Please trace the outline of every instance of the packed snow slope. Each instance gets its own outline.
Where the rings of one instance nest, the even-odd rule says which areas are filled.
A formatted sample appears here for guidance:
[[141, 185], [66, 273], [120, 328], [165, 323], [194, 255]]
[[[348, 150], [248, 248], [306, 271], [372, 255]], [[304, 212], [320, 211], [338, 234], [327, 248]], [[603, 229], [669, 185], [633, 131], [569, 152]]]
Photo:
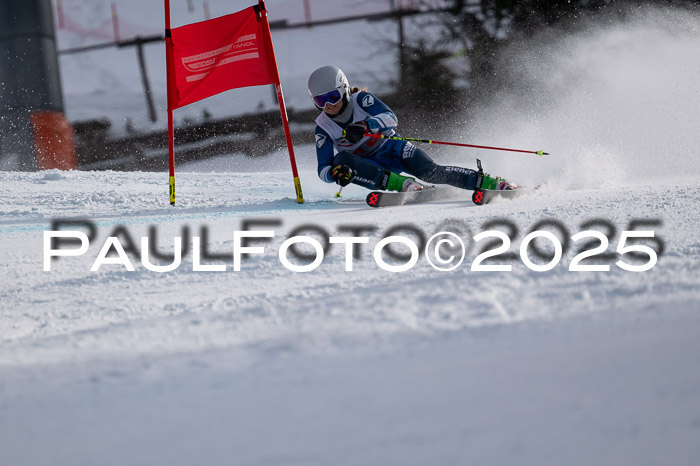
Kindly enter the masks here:
[[[700, 99], [696, 85], [700, 64], [686, 58], [700, 53], [697, 15], [656, 10], [632, 15], [626, 22], [589, 27], [515, 51], [506, 63], [527, 92], [505, 92], [477, 111], [473, 126], [455, 129], [455, 138], [477, 138], [472, 142], [548, 150], [552, 157], [518, 156], [467, 151], [436, 154], [440, 159], [470, 166], [478, 155], [488, 170], [529, 186], [544, 184], [535, 195], [474, 207], [465, 193], [434, 203], [375, 210], [364, 205], [365, 190], [350, 186], [339, 201], [333, 198], [334, 188], [316, 179], [314, 146], [297, 147], [305, 205], [296, 204], [286, 155], [280, 151], [258, 160], [236, 155], [177, 168], [177, 206], [167, 203], [167, 174], [108, 172], [0, 173], [0, 448], [3, 464], [234, 464], [238, 465], [475, 464], [656, 464], [693, 465], [700, 452], [697, 442], [700, 431], [700, 160], [697, 156]], [[438, 271], [428, 262], [425, 249], [409, 271], [392, 272], [382, 269], [372, 253], [384, 236], [397, 235], [420, 244], [441, 230], [453, 233], [467, 246], [464, 261], [451, 271]], [[332, 244], [316, 269], [305, 273], [288, 270], [278, 256], [284, 240], [299, 233], [324, 241], [326, 236], [366, 236], [349, 272], [344, 244]], [[45, 234], [58, 218], [83, 222], [61, 227], [94, 233], [84, 255], [53, 259], [45, 272]], [[150, 236], [160, 254], [174, 254], [175, 236], [189, 246], [178, 268], [160, 274], [141, 263], [142, 238]], [[493, 238], [473, 239], [489, 229], [504, 232], [512, 243], [505, 253], [482, 264], [512, 266], [510, 271], [472, 271], [478, 256]], [[272, 231], [275, 236], [247, 245], [265, 247], [234, 269], [235, 231]], [[599, 240], [570, 238], [589, 229], [603, 233], [609, 245], [582, 265], [610, 266], [608, 271], [570, 271], [579, 251], [597, 247]], [[527, 247], [528, 268], [519, 249], [530, 230], [550, 231], [563, 246], [562, 257], [550, 271], [534, 271], [554, 254], [553, 241], [541, 237]], [[134, 270], [109, 262], [91, 270], [109, 236], [118, 237]], [[194, 236], [206, 246], [200, 262], [223, 270], [195, 271]], [[659, 259], [648, 271], [625, 271], [617, 261], [641, 267], [653, 255]], [[653, 231], [655, 237], [621, 241], [625, 231]], [[616, 251], [632, 244], [649, 248], [637, 258]], [[460, 251], [442, 246], [440, 258], [460, 257]], [[406, 264], [385, 254], [381, 256], [389, 265]], [[408, 246], [393, 245], [395, 253], [409, 254]], [[310, 264], [287, 251], [291, 263]], [[171, 260], [149, 257], [152, 263], [167, 265]], [[542, 66], [530, 67], [532, 52]]]
[[[547, 191], [535, 196], [478, 208], [461, 199], [381, 210], [368, 209], [351, 189], [340, 204], [305, 171], [307, 205], [296, 205], [290, 179], [282, 173], [180, 174], [180, 206], [165, 205], [162, 176], [148, 173], [74, 173], [2, 174], [2, 200], [16, 203], [2, 222], [0, 397], [0, 443], [9, 464], [190, 464], [202, 461], [217, 464], [543, 464], [639, 463], [693, 465], [700, 428], [699, 316], [700, 254], [698, 207], [700, 200], [693, 181], [606, 189]], [[512, 265], [512, 272], [471, 272], [477, 249], [470, 237], [489, 228], [501, 229], [511, 235], [515, 254], [525, 233], [541, 220], [558, 220], [572, 235], [596, 218], [619, 230], [612, 235], [604, 223], [591, 227], [607, 234], [613, 246], [633, 219], [645, 220], [666, 249], [652, 270], [635, 273], [620, 269], [610, 259], [594, 258], [592, 264], [609, 263], [609, 272], [572, 272], [573, 246], [551, 272], [533, 272], [519, 258], [499, 263]], [[221, 272], [194, 272], [191, 253], [174, 272], [150, 272], [132, 255], [135, 272], [109, 263], [93, 273], [89, 270], [109, 234], [122, 225], [121, 238], [133, 237], [136, 248], [154, 226], [160, 252], [173, 252], [173, 239], [187, 227], [198, 237], [208, 227], [208, 253], [231, 255], [234, 231], [244, 229], [243, 221], [273, 221], [246, 228], [275, 231], [275, 238], [235, 272], [231, 258], [202, 261], [227, 267]], [[470, 248], [465, 261], [452, 272], [438, 272], [423, 258], [408, 272], [394, 273], [379, 269], [371, 250], [390, 229], [408, 224], [427, 236], [438, 231], [455, 231]], [[348, 236], [348, 228], [361, 228], [369, 243], [347, 273], [345, 249], [336, 244], [316, 270], [304, 274], [286, 270], [278, 256], [280, 245], [299, 225], [313, 225], [333, 235]], [[49, 216], [90, 219], [99, 231], [85, 255], [54, 260], [50, 272], [43, 272], [43, 231], [49, 229]], [[488, 224], [497, 220], [513, 222], [519, 232]], [[412, 231], [394, 233], [418, 240]]]

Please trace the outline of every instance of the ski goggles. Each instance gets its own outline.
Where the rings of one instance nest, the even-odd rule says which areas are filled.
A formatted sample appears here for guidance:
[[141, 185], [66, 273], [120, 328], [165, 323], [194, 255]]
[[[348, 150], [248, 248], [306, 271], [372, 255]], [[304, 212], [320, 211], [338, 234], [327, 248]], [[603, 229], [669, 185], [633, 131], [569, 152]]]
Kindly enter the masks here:
[[334, 89], [330, 91], [319, 95], [312, 96], [312, 100], [317, 107], [322, 109], [327, 104], [335, 105], [342, 100], [342, 95], [339, 89]]

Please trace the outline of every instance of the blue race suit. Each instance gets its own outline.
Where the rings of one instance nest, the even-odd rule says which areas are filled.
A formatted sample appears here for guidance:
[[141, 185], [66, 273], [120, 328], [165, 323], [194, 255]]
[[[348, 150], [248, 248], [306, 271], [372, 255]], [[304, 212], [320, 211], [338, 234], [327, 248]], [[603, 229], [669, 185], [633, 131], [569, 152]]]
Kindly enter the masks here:
[[[459, 167], [438, 165], [423, 151], [407, 141], [403, 141], [364, 137], [354, 144], [343, 137], [343, 130], [352, 122], [365, 121], [370, 132], [383, 134], [389, 136], [396, 136], [395, 128], [399, 122], [389, 107], [371, 93], [364, 91], [359, 91], [351, 95], [346, 106], [337, 116], [331, 117], [323, 111], [316, 120], [315, 135], [319, 177], [329, 183], [333, 182], [330, 175], [332, 167], [338, 165], [346, 165], [358, 172], [352, 182], [370, 189], [385, 189], [389, 172], [399, 173], [405, 172], [429, 183], [446, 184], [469, 190], [474, 189], [477, 173], [473, 170]], [[348, 119], [345, 121], [337, 121], [343, 117]], [[351, 108], [352, 115], [348, 115]]]

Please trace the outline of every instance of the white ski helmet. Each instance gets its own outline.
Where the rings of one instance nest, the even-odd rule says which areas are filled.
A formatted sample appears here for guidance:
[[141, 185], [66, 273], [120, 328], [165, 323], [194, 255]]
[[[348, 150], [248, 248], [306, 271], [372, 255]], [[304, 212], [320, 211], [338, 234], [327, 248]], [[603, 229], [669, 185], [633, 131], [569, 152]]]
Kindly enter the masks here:
[[321, 111], [327, 103], [335, 104], [342, 100], [346, 104], [349, 98], [349, 84], [347, 78], [341, 69], [335, 66], [325, 66], [315, 70], [310, 76], [308, 82], [308, 89], [315, 106]]

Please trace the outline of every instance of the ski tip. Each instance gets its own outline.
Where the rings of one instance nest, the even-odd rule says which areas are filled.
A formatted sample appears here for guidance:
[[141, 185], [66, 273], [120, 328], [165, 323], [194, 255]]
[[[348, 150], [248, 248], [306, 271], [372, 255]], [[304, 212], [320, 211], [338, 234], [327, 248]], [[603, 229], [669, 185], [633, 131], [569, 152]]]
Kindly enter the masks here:
[[541, 157], [544, 155], [550, 155], [550, 153], [545, 152], [541, 150], [539, 151], [538, 151], [535, 153]]

